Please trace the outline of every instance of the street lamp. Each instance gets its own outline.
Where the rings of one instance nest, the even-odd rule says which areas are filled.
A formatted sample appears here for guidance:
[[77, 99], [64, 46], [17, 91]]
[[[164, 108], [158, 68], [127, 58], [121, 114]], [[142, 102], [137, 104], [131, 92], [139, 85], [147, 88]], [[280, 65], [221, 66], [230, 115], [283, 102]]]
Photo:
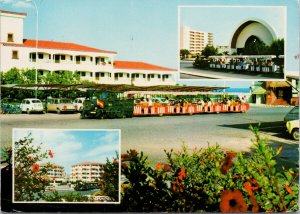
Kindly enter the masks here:
[[[36, 12], [36, 48], [35, 46], [36, 52], [36, 59], [35, 74], [35, 84], [37, 84], [38, 68], [37, 69], [38, 63], [38, 8], [35, 0], [26, 0], [26, 2], [32, 2], [35, 8]], [[37, 87], [35, 87], [35, 98], [37, 98]]]

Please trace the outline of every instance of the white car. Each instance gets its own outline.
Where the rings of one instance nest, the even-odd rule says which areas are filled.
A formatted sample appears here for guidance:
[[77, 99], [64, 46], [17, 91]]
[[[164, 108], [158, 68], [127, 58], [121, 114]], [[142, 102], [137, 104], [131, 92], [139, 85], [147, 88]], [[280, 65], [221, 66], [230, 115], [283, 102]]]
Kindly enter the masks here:
[[291, 120], [286, 123], [287, 131], [290, 133], [293, 138], [293, 139], [298, 141], [299, 139], [299, 119], [297, 120]]
[[29, 114], [33, 112], [36, 112], [45, 113], [44, 108], [42, 102], [38, 99], [32, 98], [28, 98], [26, 99], [25, 99], [21, 102], [20, 107], [22, 111], [23, 112], [27, 112]]
[[84, 97], [79, 97], [81, 98], [76, 98], [73, 102], [74, 105], [77, 111], [81, 112], [83, 107], [83, 103], [85, 99]]

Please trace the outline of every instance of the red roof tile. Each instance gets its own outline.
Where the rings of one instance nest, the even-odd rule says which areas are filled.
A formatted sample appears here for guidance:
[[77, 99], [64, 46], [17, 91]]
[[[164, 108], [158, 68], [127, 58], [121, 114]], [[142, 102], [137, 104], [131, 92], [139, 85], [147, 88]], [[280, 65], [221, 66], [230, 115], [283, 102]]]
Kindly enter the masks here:
[[129, 69], [146, 70], [151, 70], [168, 71], [176, 71], [176, 69], [173, 69], [156, 65], [151, 64], [142, 62], [128, 61], [114, 61], [114, 68], [117, 69]]
[[[94, 48], [77, 44], [73, 43], [58, 42], [52, 41], [38, 40], [38, 48], [47, 49], [67, 50], [72, 51], [78, 51], [91, 52], [110, 53], [115, 54], [118, 52], [103, 50]], [[36, 47], [36, 40], [24, 39], [23, 44], [5, 43], [1, 43], [7, 46], [29, 47], [34, 48]]]

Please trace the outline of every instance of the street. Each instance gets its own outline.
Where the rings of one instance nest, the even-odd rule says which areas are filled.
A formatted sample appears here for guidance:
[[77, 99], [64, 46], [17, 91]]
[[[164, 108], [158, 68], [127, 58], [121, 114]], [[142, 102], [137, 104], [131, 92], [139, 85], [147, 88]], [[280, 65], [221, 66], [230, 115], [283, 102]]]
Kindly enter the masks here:
[[[263, 134], [268, 135], [271, 142], [275, 149], [280, 145], [284, 145], [284, 150], [282, 153], [284, 162], [288, 159], [289, 164], [298, 163], [298, 142], [292, 140], [286, 132], [286, 128], [282, 118], [292, 107], [262, 107], [252, 106], [247, 113], [231, 113], [209, 114], [153, 117], [139, 117], [120, 119], [106, 119], [102, 120], [94, 119], [80, 119], [78, 114], [64, 114], [58, 115], [53, 113], [43, 114], [31, 114], [1, 115], [1, 137], [2, 147], [10, 146], [12, 141], [12, 128], [32, 128], [73, 129], [121, 129], [121, 143], [122, 153], [132, 148], [142, 152], [148, 156], [151, 163], [156, 163], [160, 161], [165, 161], [164, 149], [169, 150], [173, 149], [175, 150], [180, 149], [183, 143], [191, 149], [203, 147], [207, 147], [208, 143], [212, 145], [219, 143], [223, 149], [250, 152], [251, 140], [254, 136], [249, 129], [249, 125], [256, 125], [260, 123], [260, 129]], [[291, 156], [293, 160], [290, 160]]]
[[281, 77], [277, 77], [273, 75], [271, 76], [267, 74], [261, 73], [256, 73], [244, 71], [241, 73], [231, 71], [213, 70], [207, 70], [195, 68], [193, 66], [193, 61], [181, 61], [180, 64], [180, 79], [228, 79], [232, 80], [237, 79], [237, 80], [244, 79], [274, 79], [284, 79]]

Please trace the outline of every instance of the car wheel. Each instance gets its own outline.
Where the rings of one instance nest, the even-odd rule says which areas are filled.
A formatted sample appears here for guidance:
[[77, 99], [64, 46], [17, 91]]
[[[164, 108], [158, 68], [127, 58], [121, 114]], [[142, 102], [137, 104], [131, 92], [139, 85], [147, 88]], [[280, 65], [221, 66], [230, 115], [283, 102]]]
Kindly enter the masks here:
[[30, 110], [28, 108], [27, 110], [27, 114], [30, 114]]
[[59, 109], [57, 109], [57, 114], [61, 114], [61, 110]]
[[297, 128], [293, 129], [292, 134], [293, 139], [298, 141], [299, 139], [299, 130], [300, 129]]

